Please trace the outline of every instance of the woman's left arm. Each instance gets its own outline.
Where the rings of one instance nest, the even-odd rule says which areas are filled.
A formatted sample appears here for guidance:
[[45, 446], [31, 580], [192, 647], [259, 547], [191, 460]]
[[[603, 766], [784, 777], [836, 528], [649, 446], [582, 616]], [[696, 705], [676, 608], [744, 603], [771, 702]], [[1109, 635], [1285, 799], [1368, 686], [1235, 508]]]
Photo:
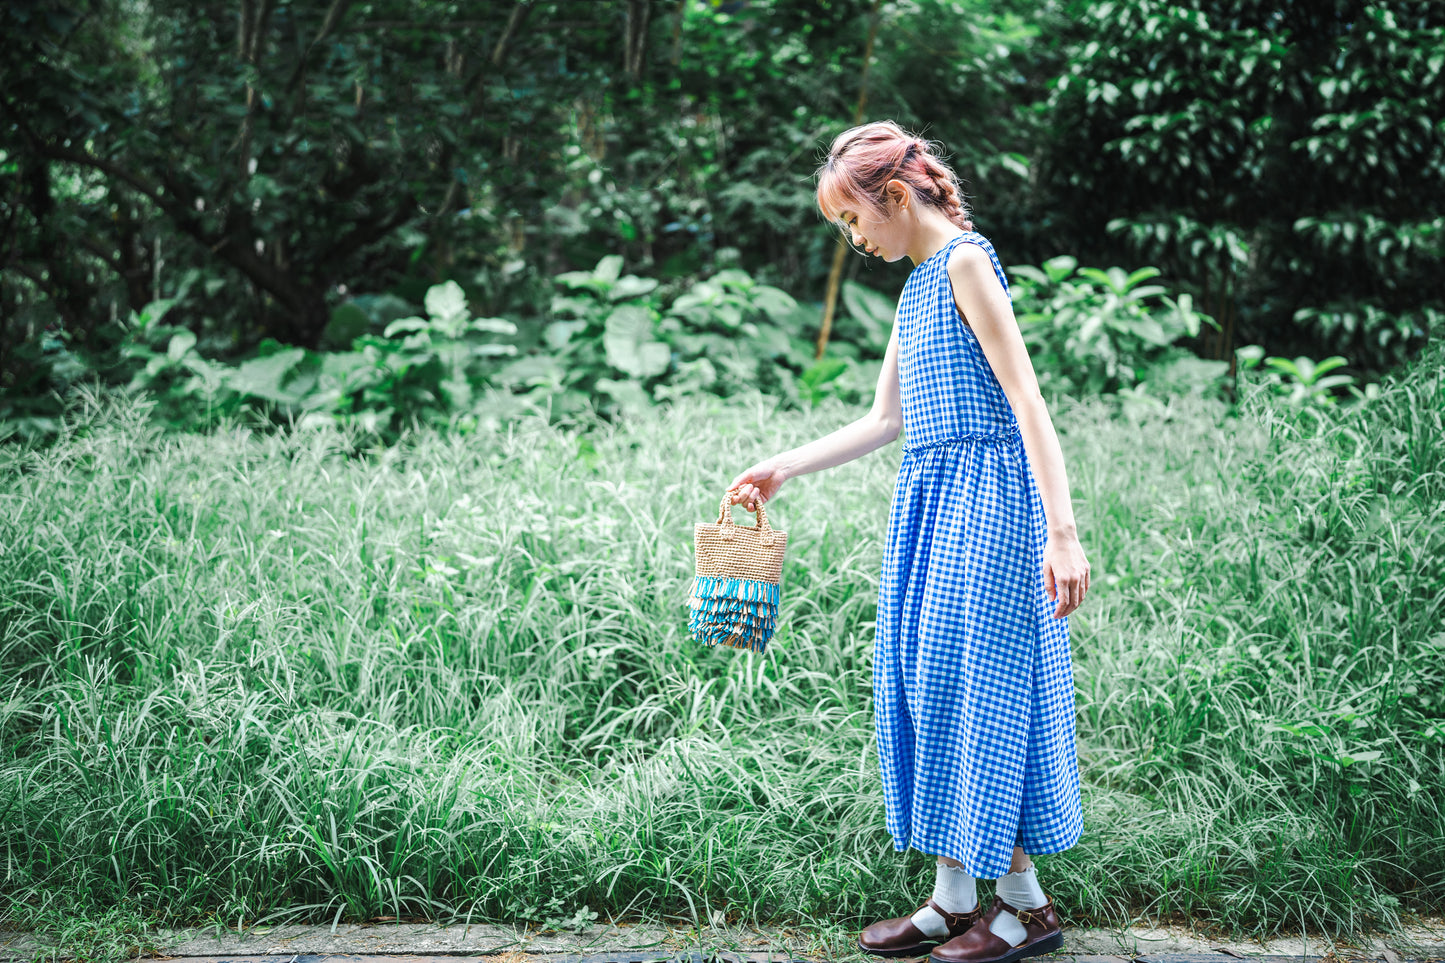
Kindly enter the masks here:
[[976, 244], [958, 244], [949, 257], [948, 270], [957, 307], [972, 329], [1019, 422], [1022, 439], [1040, 490], [1049, 530], [1044, 559], [1045, 584], [1058, 603], [1053, 617], [1060, 618], [1075, 610], [1089, 587], [1089, 567], [1078, 538], [1062, 451], [1007, 293], [999, 282], [987, 252]]

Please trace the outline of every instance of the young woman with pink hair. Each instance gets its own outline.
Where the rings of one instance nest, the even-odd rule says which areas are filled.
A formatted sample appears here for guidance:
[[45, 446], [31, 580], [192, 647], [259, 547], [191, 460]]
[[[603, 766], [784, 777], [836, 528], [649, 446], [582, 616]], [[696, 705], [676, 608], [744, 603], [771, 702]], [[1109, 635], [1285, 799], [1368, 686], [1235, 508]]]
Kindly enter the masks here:
[[[1058, 853], [1077, 843], [1082, 823], [1074, 729], [1074, 704], [1067, 618], [1089, 589], [1089, 566], [1077, 535], [1062, 452], [1011, 306], [1006, 277], [991, 243], [975, 231], [955, 176], [927, 143], [887, 121], [852, 128], [837, 137], [818, 173], [817, 200], [823, 215], [844, 226], [856, 248], [887, 261], [912, 260], [870, 412], [830, 435], [752, 465], [733, 479], [731, 501], [752, 509], [774, 496], [785, 480], [856, 459], [904, 435], [903, 458], [892, 499], [880, 581], [873, 664], [874, 711], [888, 829], [898, 852], [911, 847], [937, 856], [933, 894], [916, 913], [871, 924], [860, 933], [859, 949], [878, 956], [916, 956], [929, 951], [934, 963], [1005, 963], [1059, 949], [1063, 939], [1053, 903], [1043, 892], [1028, 854]], [[975, 881], [997, 879], [992, 906], [980, 906]]]

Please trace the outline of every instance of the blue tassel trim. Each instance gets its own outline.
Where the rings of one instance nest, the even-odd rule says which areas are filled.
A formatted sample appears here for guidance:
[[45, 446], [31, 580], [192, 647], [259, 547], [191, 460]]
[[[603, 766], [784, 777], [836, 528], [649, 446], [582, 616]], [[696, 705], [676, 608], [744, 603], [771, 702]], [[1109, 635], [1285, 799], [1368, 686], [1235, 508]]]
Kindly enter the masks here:
[[690, 592], [689, 601], [690, 606], [689, 631], [696, 640], [708, 646], [721, 645], [763, 653], [776, 628], [780, 593], [780, 585], [758, 580], [724, 576], [695, 576]]

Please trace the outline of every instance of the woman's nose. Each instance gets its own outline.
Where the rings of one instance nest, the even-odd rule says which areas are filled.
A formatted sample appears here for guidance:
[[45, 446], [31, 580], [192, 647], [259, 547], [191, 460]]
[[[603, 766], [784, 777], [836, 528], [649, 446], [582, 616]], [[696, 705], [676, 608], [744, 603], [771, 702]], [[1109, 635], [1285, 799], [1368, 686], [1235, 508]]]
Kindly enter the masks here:
[[853, 244], [857, 246], [862, 246], [864, 242], [862, 237], [856, 228], [857, 227], [850, 226], [850, 232]]

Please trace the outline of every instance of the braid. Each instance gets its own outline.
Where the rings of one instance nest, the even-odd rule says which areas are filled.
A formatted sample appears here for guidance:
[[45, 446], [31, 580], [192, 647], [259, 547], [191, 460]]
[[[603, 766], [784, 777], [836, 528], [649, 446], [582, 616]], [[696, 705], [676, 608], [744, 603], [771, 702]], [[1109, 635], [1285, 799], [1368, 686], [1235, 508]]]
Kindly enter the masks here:
[[973, 231], [973, 225], [954, 172], [937, 158], [929, 141], [909, 134], [892, 121], [881, 121], [849, 129], [835, 139], [827, 159], [819, 169], [818, 202], [823, 213], [832, 220], [843, 209], [865, 209], [883, 217], [884, 186], [894, 178], [903, 182], [925, 202], [941, 211], [955, 224], [966, 231]]
[[919, 154], [924, 174], [931, 179], [933, 189], [930, 193], [930, 200], [938, 207], [957, 225], [966, 231], [973, 231], [973, 225], [967, 210], [963, 203], [955, 176], [935, 158], [925, 145]]

